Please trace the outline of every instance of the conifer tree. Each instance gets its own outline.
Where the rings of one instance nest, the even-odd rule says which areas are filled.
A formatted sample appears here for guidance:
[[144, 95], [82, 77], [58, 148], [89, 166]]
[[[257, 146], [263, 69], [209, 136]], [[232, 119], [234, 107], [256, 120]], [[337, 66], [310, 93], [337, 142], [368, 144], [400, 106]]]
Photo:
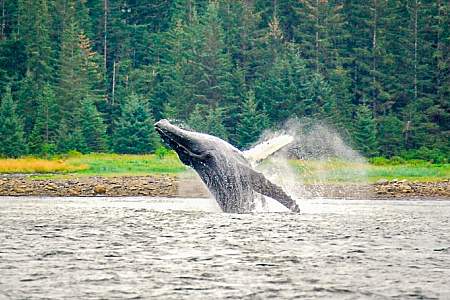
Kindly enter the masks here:
[[389, 115], [383, 117], [379, 120], [378, 139], [381, 152], [382, 154], [389, 157], [400, 153], [403, 148], [404, 143], [403, 142], [402, 132], [403, 130], [403, 124], [394, 114], [390, 113]]
[[[264, 42], [267, 29], [259, 26], [261, 19], [260, 14], [256, 12], [254, 5], [250, 2], [229, 0], [219, 1], [219, 17], [223, 26], [224, 36], [224, 43], [227, 51], [231, 56], [232, 62], [235, 67], [234, 72], [242, 71], [243, 75], [243, 84], [250, 87], [254, 82], [258, 68], [268, 62], [264, 62], [263, 49]], [[245, 93], [241, 93], [239, 97], [245, 97]]]
[[122, 113], [115, 126], [115, 130], [111, 141], [113, 150], [118, 153], [128, 153], [139, 154], [152, 152], [158, 147], [158, 137], [153, 125], [154, 121], [149, 112], [144, 101], [135, 94], [131, 94], [122, 104]]
[[341, 47], [348, 37], [348, 35], [344, 27], [345, 23], [342, 12], [343, 6], [340, 1], [330, 0], [300, 0], [298, 6], [295, 11], [298, 19], [298, 24], [294, 29], [294, 39], [299, 45], [300, 50], [302, 54], [302, 58], [306, 59], [311, 69], [327, 78], [330, 71], [336, 69], [343, 62], [341, 57], [342, 51]]
[[190, 127], [195, 130], [205, 133], [214, 135], [226, 140], [228, 139], [228, 133], [223, 123], [224, 113], [221, 108], [211, 108], [206, 105], [202, 104], [197, 104], [194, 109], [189, 118], [187, 122]]
[[258, 109], [254, 93], [253, 91], [249, 91], [243, 105], [236, 131], [237, 139], [239, 146], [243, 148], [247, 148], [257, 141], [262, 132], [267, 126], [268, 121], [266, 115]]
[[[65, 26], [62, 36], [60, 55], [59, 81], [56, 88], [58, 97], [58, 103], [61, 113], [60, 119], [61, 129], [60, 127], [59, 147], [59, 151], [76, 150], [83, 152], [98, 151], [103, 149], [101, 133], [104, 129], [97, 118], [98, 113], [92, 111], [91, 109], [97, 109], [95, 105], [99, 105], [104, 102], [102, 86], [102, 77], [97, 62], [98, 56], [91, 48], [89, 39], [82, 31], [75, 17], [76, 16], [75, 3], [71, 0], [68, 5], [64, 21]], [[87, 128], [91, 128], [99, 126], [94, 138], [89, 138], [85, 133]], [[93, 123], [89, 125], [85, 123], [89, 121]], [[88, 116], [84, 115], [88, 112]]]
[[80, 128], [85, 142], [86, 147], [85, 152], [101, 152], [106, 150], [106, 126], [104, 122], [93, 101], [88, 98], [83, 101], [81, 110], [82, 112]]
[[20, 84], [18, 108], [20, 113], [23, 117], [25, 126], [24, 129], [27, 134], [31, 133], [33, 127], [36, 120], [36, 113], [38, 105], [37, 101], [40, 92], [43, 88], [45, 84], [51, 80], [52, 74], [51, 63], [52, 51], [50, 39], [50, 26], [47, 0], [20, 0], [18, 3], [18, 37], [24, 46], [26, 55], [26, 70], [25, 77]]
[[56, 102], [56, 97], [53, 90], [50, 85], [47, 84], [43, 89], [41, 94], [37, 101], [38, 105], [36, 116], [36, 121], [29, 139], [30, 150], [32, 153], [47, 154], [47, 152], [55, 148], [58, 136], [59, 122], [58, 124], [59, 116], [59, 108]]
[[193, 72], [191, 77], [196, 88], [196, 92], [194, 96], [194, 103], [202, 103], [211, 106], [221, 105], [225, 106], [233, 104], [234, 96], [232, 85], [233, 78], [231, 61], [229, 55], [226, 51], [223, 39], [224, 37], [223, 30], [218, 15], [218, 8], [216, 3], [212, 2], [208, 6], [207, 11], [202, 19], [199, 33], [202, 37], [198, 45], [196, 61], [192, 62]]
[[255, 83], [255, 96], [264, 108], [272, 124], [283, 122], [293, 116], [307, 116], [313, 114], [317, 108], [313, 102], [310, 93], [310, 89], [311, 79], [305, 63], [296, 52], [292, 47], [286, 54], [277, 58], [275, 62], [265, 75]]
[[371, 109], [366, 105], [360, 105], [357, 110], [356, 114], [356, 118], [354, 128], [354, 141], [358, 150], [363, 154], [369, 156], [375, 156], [378, 152], [378, 146], [376, 136], [377, 132], [376, 129], [376, 125]]
[[13, 157], [18, 157], [28, 152], [24, 137], [23, 125], [22, 121], [16, 112], [16, 106], [13, 100], [10, 86], [6, 86], [6, 91], [1, 100], [0, 111], [0, 156]]

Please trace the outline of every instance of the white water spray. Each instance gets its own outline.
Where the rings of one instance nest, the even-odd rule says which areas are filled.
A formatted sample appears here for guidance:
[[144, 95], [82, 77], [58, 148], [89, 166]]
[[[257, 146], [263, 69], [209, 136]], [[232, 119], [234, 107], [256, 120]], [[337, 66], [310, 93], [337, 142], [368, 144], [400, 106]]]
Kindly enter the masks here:
[[301, 205], [301, 200], [313, 197], [323, 197], [334, 196], [342, 198], [367, 196], [368, 191], [364, 187], [367, 182], [367, 163], [365, 158], [346, 144], [338, 132], [326, 124], [306, 119], [300, 120], [296, 119], [287, 121], [279, 131], [269, 131], [263, 134], [260, 142], [269, 139], [276, 142], [278, 136], [293, 136], [293, 141], [274, 155], [260, 164], [256, 168], [270, 180], [282, 187], [285, 191]]

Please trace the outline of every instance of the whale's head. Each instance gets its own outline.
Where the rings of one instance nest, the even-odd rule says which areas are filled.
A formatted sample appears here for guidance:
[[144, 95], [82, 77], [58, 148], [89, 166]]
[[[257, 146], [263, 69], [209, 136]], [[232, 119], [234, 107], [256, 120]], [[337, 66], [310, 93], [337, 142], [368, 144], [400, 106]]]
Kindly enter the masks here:
[[156, 130], [166, 145], [174, 150], [178, 155], [182, 162], [188, 165], [192, 165], [194, 162], [207, 159], [210, 154], [213, 145], [209, 140], [210, 136], [182, 129], [172, 124], [167, 119], [162, 119], [154, 124]]

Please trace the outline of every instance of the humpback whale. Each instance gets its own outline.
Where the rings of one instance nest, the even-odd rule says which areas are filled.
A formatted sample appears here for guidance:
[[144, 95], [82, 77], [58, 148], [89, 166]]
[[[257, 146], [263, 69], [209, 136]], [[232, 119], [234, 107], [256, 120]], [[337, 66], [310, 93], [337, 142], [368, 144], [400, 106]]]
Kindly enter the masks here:
[[164, 119], [155, 123], [155, 128], [166, 145], [174, 150], [184, 164], [191, 167], [197, 172], [201, 179], [206, 185], [222, 210], [229, 213], [247, 213], [252, 211], [255, 207], [255, 199], [261, 194], [276, 200], [289, 209], [294, 212], [300, 212], [299, 208], [295, 201], [283, 191], [283, 189], [270, 181], [261, 173], [252, 168], [250, 162], [244, 155], [244, 153], [225, 141], [217, 137], [202, 133], [182, 129], [172, 124], [168, 120]]

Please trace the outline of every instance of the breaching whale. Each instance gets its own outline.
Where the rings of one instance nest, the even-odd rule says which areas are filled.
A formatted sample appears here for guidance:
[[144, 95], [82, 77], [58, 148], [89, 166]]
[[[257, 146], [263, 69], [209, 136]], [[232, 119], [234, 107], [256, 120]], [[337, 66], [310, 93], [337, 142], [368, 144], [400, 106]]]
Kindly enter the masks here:
[[251, 212], [255, 207], [255, 199], [261, 194], [278, 201], [293, 212], [300, 212], [299, 208], [295, 201], [282, 190], [282, 188], [269, 181], [265, 176], [252, 168], [249, 162], [241, 151], [225, 141], [217, 137], [206, 134], [182, 129], [172, 124], [168, 120], [164, 119], [155, 123], [155, 128], [163, 140], [165, 144], [174, 150], [178, 155], [181, 161], [195, 170], [206, 185], [222, 210], [231, 213], [244, 213]]

